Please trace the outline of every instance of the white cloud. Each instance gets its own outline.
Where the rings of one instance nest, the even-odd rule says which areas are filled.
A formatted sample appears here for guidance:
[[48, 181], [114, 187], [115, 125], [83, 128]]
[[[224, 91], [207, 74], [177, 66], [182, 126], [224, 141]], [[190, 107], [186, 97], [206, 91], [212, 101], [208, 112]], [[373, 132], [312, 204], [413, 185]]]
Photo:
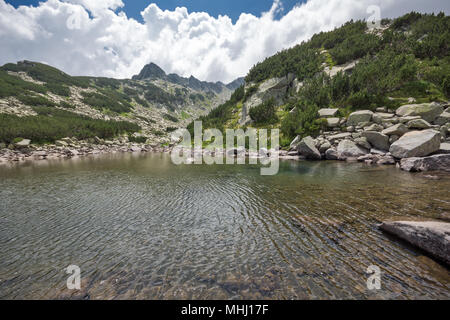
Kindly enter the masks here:
[[16, 9], [0, 0], [0, 63], [14, 62], [23, 59], [46, 62], [73, 75], [89, 75], [128, 78], [137, 73], [146, 63], [155, 62], [168, 72], [174, 72], [184, 76], [193, 75], [202, 80], [227, 82], [246, 74], [255, 63], [281, 50], [308, 39], [316, 32], [330, 30], [352, 19], [368, 18], [367, 7], [373, 4], [381, 6], [382, 17], [395, 17], [413, 10], [424, 12], [450, 12], [450, 3], [446, 0], [430, 0], [425, 3], [421, 0], [311, 0], [295, 7], [278, 20], [274, 16], [282, 10], [282, 1], [276, 0], [270, 10], [258, 17], [244, 12], [234, 24], [228, 16], [213, 17], [204, 12], [189, 13], [186, 8], [178, 8], [173, 11], [162, 10], [155, 4], [150, 4], [142, 13], [144, 24], [129, 18], [120, 10], [124, 5], [121, 0], [49, 0], [36, 7], [22, 6]]

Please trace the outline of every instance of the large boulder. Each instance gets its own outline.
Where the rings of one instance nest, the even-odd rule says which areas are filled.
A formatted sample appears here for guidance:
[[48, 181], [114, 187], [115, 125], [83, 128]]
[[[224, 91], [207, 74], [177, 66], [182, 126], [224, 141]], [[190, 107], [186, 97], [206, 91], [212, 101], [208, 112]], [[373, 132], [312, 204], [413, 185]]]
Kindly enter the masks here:
[[325, 152], [325, 156], [327, 160], [338, 160], [338, 154], [336, 149], [335, 148], [331, 148], [329, 149]]
[[416, 120], [412, 120], [407, 123], [407, 127], [410, 129], [427, 129], [431, 128], [431, 124], [426, 121], [427, 120], [422, 119], [418, 119]]
[[332, 143], [334, 143], [334, 141], [343, 139], [351, 137], [352, 135], [352, 134], [348, 132], [346, 133], [341, 133], [334, 135], [328, 137], [328, 140]]
[[424, 157], [429, 155], [439, 150], [441, 141], [440, 140], [440, 132], [430, 129], [429, 130], [419, 131], [413, 131], [405, 134], [397, 141], [392, 144], [389, 151], [394, 157], [399, 158]]
[[420, 157], [409, 158], [405, 158], [401, 160], [400, 165], [401, 169], [405, 171], [411, 172], [434, 171], [450, 171], [450, 154], [438, 154], [440, 155], [435, 155], [428, 157], [418, 158]]
[[360, 111], [354, 112], [351, 114], [350, 115], [347, 121], [347, 125], [350, 126], [355, 126], [359, 124], [359, 123], [370, 122], [372, 118], [373, 114], [373, 112], [369, 110], [362, 110]]
[[318, 112], [320, 117], [323, 118], [331, 118], [336, 116], [339, 110], [340, 109], [333, 109], [328, 108], [324, 109], [320, 109]]
[[450, 265], [450, 223], [429, 221], [428, 222], [406, 221], [398, 221], [396, 222], [383, 222], [380, 227], [381, 229], [406, 241], [413, 245], [418, 247], [430, 254], [432, 256], [449, 265]]
[[340, 124], [340, 118], [326, 118], [327, 122], [327, 127], [332, 128], [338, 127]]
[[302, 155], [307, 159], [312, 160], [319, 160], [321, 159], [321, 155], [318, 149], [316, 148], [314, 139], [311, 137], [306, 137], [298, 144], [297, 148], [298, 152]]
[[389, 127], [382, 131], [382, 135], [383, 134], [390, 136], [395, 135], [400, 137], [404, 135], [404, 134], [408, 132], [408, 128], [404, 124], [400, 123]]
[[297, 148], [297, 147], [301, 140], [301, 138], [302, 137], [298, 136], [291, 142], [290, 147], [290, 149]]
[[389, 150], [389, 137], [386, 135], [379, 132], [371, 131], [366, 131], [362, 133], [362, 136], [366, 138], [371, 145], [376, 148], [382, 150]]
[[439, 116], [437, 118], [434, 122], [434, 124], [438, 125], [442, 125], [441, 126], [447, 123], [450, 123], [450, 110], [448, 109]]
[[357, 158], [361, 156], [365, 155], [369, 153], [368, 150], [362, 148], [354, 143], [353, 141], [349, 140], [344, 140], [339, 143], [337, 150], [339, 160], [344, 160], [350, 158]]
[[429, 122], [433, 122], [437, 117], [443, 113], [443, 106], [438, 103], [433, 102], [433, 103], [416, 104], [404, 105], [397, 109], [396, 114], [401, 117], [410, 116], [419, 116], [423, 119]]
[[437, 152], [437, 154], [450, 154], [450, 143], [441, 143], [440, 149]]
[[20, 148], [24, 148], [28, 147], [31, 143], [31, 140], [27, 139], [22, 139], [22, 140], [16, 143], [15, 142], [15, 147]]

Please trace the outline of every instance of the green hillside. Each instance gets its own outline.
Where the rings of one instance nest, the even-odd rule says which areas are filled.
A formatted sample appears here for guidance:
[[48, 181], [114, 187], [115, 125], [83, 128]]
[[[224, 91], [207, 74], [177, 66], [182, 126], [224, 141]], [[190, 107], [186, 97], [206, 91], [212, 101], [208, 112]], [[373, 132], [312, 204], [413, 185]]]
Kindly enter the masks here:
[[35, 143], [53, 142], [64, 137], [75, 137], [81, 139], [91, 138], [97, 136], [104, 139], [109, 139], [119, 135], [139, 133], [153, 142], [166, 142], [170, 132], [179, 127], [185, 126], [189, 121], [210, 110], [229, 97], [230, 91], [224, 92], [222, 97], [213, 92], [201, 90], [197, 91], [189, 87], [172, 83], [163, 79], [122, 80], [100, 77], [77, 77], [71, 76], [53, 67], [40, 63], [28, 61], [23, 61], [16, 64], [10, 63], [0, 67], [0, 143], [10, 143], [18, 138], [29, 138]]
[[[322, 127], [317, 112], [321, 108], [339, 108], [342, 117], [358, 109], [375, 109], [382, 106], [394, 109], [408, 102], [408, 98], [414, 98], [417, 102], [446, 101], [450, 98], [450, 57], [449, 53], [450, 25], [450, 17], [442, 13], [435, 15], [419, 14], [414, 12], [393, 20], [382, 20], [381, 29], [369, 30], [365, 21], [350, 21], [341, 27], [330, 32], [323, 32], [315, 35], [308, 41], [278, 53], [255, 65], [246, 76], [246, 87], [239, 88], [230, 100], [201, 119], [205, 128], [234, 128], [250, 126], [255, 127], [275, 127], [281, 129], [283, 144], [287, 145], [297, 135], [317, 135]], [[285, 77], [289, 75], [296, 79], [287, 86], [285, 97], [277, 103], [266, 101], [262, 104], [250, 110], [251, 123], [244, 125], [238, 121], [242, 107], [267, 79]], [[355, 61], [356, 66], [349, 72], [341, 71], [331, 77], [326, 71]], [[302, 83], [297, 87], [299, 92], [293, 87], [295, 83]]]

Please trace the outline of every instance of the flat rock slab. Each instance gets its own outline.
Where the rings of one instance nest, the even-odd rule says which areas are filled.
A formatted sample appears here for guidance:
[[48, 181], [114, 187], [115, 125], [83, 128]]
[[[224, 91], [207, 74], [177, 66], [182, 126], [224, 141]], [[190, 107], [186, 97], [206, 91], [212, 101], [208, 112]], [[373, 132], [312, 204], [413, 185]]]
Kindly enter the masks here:
[[318, 112], [320, 117], [325, 118], [331, 117], [335, 117], [337, 114], [339, 110], [340, 109], [335, 109], [327, 108], [325, 109], [320, 109]]
[[428, 222], [402, 221], [398, 221], [396, 222], [383, 222], [380, 229], [396, 236], [415, 246], [420, 248], [428, 253], [432, 256], [449, 265], [450, 265], [450, 223], [444, 222], [426, 221]]
[[407, 158], [401, 159], [400, 166], [402, 170], [410, 172], [436, 171], [446, 171], [450, 172], [450, 154], [438, 154], [440, 155], [435, 155], [427, 157], [419, 158], [418, 157], [412, 158]]

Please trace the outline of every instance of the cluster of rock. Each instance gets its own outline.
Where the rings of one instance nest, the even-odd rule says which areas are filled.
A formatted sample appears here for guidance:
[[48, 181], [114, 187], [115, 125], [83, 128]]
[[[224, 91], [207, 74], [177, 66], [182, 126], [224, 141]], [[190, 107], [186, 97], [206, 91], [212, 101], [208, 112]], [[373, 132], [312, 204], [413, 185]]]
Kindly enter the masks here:
[[302, 139], [298, 136], [290, 145], [290, 155], [297, 153], [309, 160], [331, 160], [358, 161], [370, 164], [386, 164], [393, 165], [397, 164], [404, 170], [413, 171], [445, 170], [450, 172], [450, 110], [449, 105], [434, 103], [427, 103], [423, 104], [410, 104], [402, 106], [395, 111], [384, 108], [378, 108], [375, 113], [367, 109], [351, 113], [347, 119], [338, 117], [339, 109], [321, 109], [318, 114], [326, 123], [328, 130], [323, 132], [315, 139], [308, 137]]
[[158, 144], [141, 144], [128, 142], [127, 137], [122, 137], [111, 141], [105, 140], [96, 137], [93, 139], [89, 139], [85, 141], [80, 141], [75, 138], [66, 138], [56, 141], [55, 144], [45, 145], [32, 145], [30, 140], [25, 139], [7, 147], [4, 145], [0, 144], [0, 163], [17, 162], [36, 160], [66, 159], [70, 158], [104, 154], [109, 153], [119, 153], [164, 152], [170, 152], [173, 148], [168, 146], [164, 147]]

